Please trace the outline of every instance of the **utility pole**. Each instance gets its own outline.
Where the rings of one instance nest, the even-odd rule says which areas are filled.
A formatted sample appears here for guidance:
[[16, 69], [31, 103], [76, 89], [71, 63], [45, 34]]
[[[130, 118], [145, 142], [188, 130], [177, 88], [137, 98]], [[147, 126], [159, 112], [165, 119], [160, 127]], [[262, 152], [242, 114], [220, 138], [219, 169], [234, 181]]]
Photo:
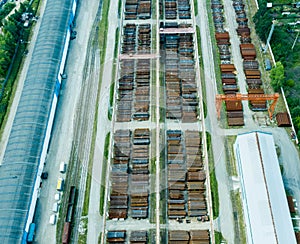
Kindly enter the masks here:
[[294, 47], [296, 43], [297, 39], [299, 35], [299, 30], [295, 39], [291, 49], [293, 50]]

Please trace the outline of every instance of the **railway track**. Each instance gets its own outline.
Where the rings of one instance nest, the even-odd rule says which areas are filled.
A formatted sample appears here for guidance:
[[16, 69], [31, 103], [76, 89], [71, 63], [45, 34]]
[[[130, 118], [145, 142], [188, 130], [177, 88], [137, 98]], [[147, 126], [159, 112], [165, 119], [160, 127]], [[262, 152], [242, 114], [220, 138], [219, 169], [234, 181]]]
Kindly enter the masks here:
[[77, 114], [75, 121], [75, 134], [72, 149], [72, 156], [74, 160], [70, 183], [78, 186], [78, 196], [74, 220], [73, 234], [71, 239], [71, 243], [78, 243], [79, 231], [78, 231], [81, 219], [84, 201], [88, 171], [89, 168], [90, 154], [92, 143], [92, 138], [94, 122], [96, 110], [95, 111], [99, 84], [100, 58], [98, 43], [99, 30], [98, 25], [100, 20], [102, 7], [101, 2], [90, 34], [88, 45], [88, 50], [83, 75], [82, 89]]

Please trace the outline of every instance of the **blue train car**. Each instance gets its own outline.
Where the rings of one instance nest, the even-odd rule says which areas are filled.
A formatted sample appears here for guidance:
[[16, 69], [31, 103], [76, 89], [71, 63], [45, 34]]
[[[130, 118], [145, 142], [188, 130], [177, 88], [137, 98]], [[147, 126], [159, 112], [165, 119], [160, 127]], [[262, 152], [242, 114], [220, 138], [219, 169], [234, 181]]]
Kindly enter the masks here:
[[27, 241], [28, 243], [32, 243], [34, 239], [35, 231], [36, 227], [35, 223], [31, 223], [29, 229], [28, 235], [27, 237]]

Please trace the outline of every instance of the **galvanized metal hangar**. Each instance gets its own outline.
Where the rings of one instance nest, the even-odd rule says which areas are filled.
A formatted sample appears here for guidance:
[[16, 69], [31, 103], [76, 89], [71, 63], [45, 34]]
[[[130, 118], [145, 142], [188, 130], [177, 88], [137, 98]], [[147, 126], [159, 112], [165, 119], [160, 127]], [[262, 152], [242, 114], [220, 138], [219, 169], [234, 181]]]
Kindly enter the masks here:
[[241, 187], [241, 191], [247, 235], [247, 243], [296, 243], [295, 234], [293, 228], [285, 191], [282, 179], [272, 134], [263, 132], [251, 132], [238, 135], [234, 146], [234, 150], [237, 162]]
[[77, 4], [77, 0], [52, 0], [47, 3], [30, 64], [17, 110], [5, 152], [3, 161], [0, 166], [0, 239], [1, 243], [26, 243], [29, 227], [32, 221], [35, 210], [39, 185], [51, 134], [52, 127], [59, 93], [61, 84], [61, 76], [64, 70], [71, 32], [71, 27], [75, 14]]

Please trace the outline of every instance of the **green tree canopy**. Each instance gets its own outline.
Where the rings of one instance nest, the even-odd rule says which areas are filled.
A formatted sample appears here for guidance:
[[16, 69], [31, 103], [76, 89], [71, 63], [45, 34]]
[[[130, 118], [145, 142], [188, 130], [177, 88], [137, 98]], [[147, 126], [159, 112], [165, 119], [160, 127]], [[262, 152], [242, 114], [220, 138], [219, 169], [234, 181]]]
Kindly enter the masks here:
[[255, 24], [257, 34], [261, 39], [261, 40], [265, 42], [267, 39], [269, 32], [271, 28], [272, 22], [272, 15], [271, 17], [270, 12], [267, 8], [267, 2], [266, 0], [262, 0], [261, 2], [260, 0], [259, 8], [255, 15], [253, 19]]
[[271, 83], [275, 91], [278, 91], [281, 86], [283, 86], [285, 79], [284, 71], [284, 67], [282, 63], [280, 62], [276, 62], [276, 67], [273, 68], [270, 73]]

